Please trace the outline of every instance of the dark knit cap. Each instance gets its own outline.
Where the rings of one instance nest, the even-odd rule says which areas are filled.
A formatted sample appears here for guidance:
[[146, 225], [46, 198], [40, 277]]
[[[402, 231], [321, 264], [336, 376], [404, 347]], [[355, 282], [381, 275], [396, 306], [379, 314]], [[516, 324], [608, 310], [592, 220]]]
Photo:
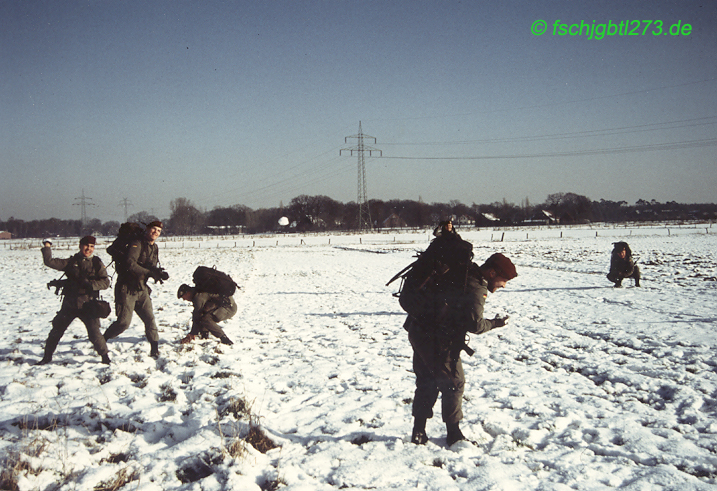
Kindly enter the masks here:
[[163, 228], [163, 225], [161, 221], [157, 220], [149, 223], [146, 228], [150, 228], [154, 227]]
[[483, 267], [494, 269], [498, 275], [508, 280], [515, 278], [518, 275], [515, 267], [511, 260], [501, 253], [495, 253], [487, 259]]
[[93, 236], [88, 235], [80, 239], [80, 245], [88, 245], [90, 244], [95, 245], [96, 243], [96, 238]]
[[177, 294], [177, 298], [180, 298], [186, 293], [194, 290], [191, 286], [186, 284], [182, 284], [179, 288]]

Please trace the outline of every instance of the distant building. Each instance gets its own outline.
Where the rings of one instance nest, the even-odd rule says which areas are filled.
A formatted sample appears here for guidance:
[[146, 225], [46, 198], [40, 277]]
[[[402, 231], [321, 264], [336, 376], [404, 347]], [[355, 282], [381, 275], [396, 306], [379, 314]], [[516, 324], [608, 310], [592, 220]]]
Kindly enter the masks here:
[[486, 213], [479, 213], [475, 221], [475, 226], [478, 227], [496, 226], [500, 225], [501, 220], [497, 217], [491, 213], [484, 212]]
[[0, 240], [7, 240], [12, 239], [12, 233], [5, 231], [0, 231]]
[[559, 224], [560, 220], [557, 218], [550, 212], [546, 210], [537, 210], [531, 217], [531, 218], [523, 222], [524, 224], [533, 225], [537, 224], [544, 225], [548, 225]]
[[406, 222], [397, 214], [394, 211], [391, 215], [382, 222], [382, 228], [401, 228], [407, 226]]
[[457, 218], [454, 218], [453, 223], [457, 226], [474, 226], [475, 222], [475, 221], [472, 217], [465, 215], [463, 215]]

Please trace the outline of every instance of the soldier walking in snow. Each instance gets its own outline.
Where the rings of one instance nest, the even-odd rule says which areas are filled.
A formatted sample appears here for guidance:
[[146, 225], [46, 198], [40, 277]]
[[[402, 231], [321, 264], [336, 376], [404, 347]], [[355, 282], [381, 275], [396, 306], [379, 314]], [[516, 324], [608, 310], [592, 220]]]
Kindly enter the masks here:
[[481, 334], [506, 324], [507, 316], [483, 319], [484, 304], [487, 294], [505, 286], [507, 282], [517, 276], [515, 266], [507, 257], [499, 253], [493, 254], [481, 267], [473, 262], [472, 245], [462, 239], [450, 229], [444, 228], [417, 261], [393, 278], [389, 283], [399, 277], [404, 279], [398, 301], [408, 314], [404, 324], [413, 350], [413, 369], [416, 376], [416, 384], [412, 414], [415, 420], [410, 442], [421, 445], [427, 443], [426, 423], [433, 415], [433, 408], [440, 392], [442, 399], [442, 417], [447, 427], [447, 446], [465, 439], [459, 425], [463, 417], [462, 402], [465, 380], [460, 354], [464, 349], [470, 356], [473, 352], [466, 344], [466, 332]]
[[169, 278], [168, 274], [158, 266], [159, 259], [158, 246], [155, 242], [162, 232], [163, 224], [159, 221], [153, 221], [147, 225], [144, 235], [141, 239], [135, 239], [126, 244], [126, 256], [122, 261], [116, 262], [116, 267], [118, 278], [115, 288], [115, 304], [117, 320], [111, 324], [104, 334], [106, 340], [117, 337], [129, 327], [134, 311], [144, 323], [146, 337], [150, 344], [150, 356], [157, 359], [159, 355], [158, 345], [159, 338], [154, 316], [152, 303], [150, 295], [151, 291], [147, 283], [150, 278], [154, 279], [156, 284]]
[[615, 242], [611, 257], [610, 269], [607, 275], [608, 280], [612, 281], [617, 289], [622, 286], [622, 280], [626, 278], [633, 278], [636, 287], [640, 287], [640, 273], [639, 268], [635, 263], [632, 257], [632, 253], [629, 245], [625, 242]]
[[[43, 358], [38, 364], [42, 365], [49, 363], [60, 340], [74, 319], [78, 318], [85, 324], [89, 338], [95, 350], [101, 357], [103, 363], [109, 364], [108, 351], [105, 340], [100, 331], [100, 313], [95, 307], [95, 303], [91, 301], [99, 298], [99, 291], [109, 288], [110, 281], [104, 265], [99, 257], [93, 256], [96, 240], [94, 236], [85, 236], [80, 240], [78, 253], [66, 259], [52, 258], [51, 242], [47, 239], [44, 243], [41, 250], [44, 264], [53, 269], [64, 272], [67, 280], [60, 280], [47, 286], [55, 286], [62, 289], [63, 301], [60, 310], [52, 321], [52, 328], [49, 334], [45, 345]], [[109, 308], [104, 316], [109, 315]]]

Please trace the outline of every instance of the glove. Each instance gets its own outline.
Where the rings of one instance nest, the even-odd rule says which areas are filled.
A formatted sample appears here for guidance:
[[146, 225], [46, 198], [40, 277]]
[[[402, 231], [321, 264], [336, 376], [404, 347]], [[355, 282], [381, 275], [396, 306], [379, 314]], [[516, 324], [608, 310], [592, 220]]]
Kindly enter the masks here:
[[164, 270], [160, 268], [152, 268], [150, 271], [150, 278], [154, 279], [155, 283], [162, 283], [169, 278], [169, 277], [168, 273]]
[[500, 316], [496, 314], [495, 318], [493, 320], [493, 326], [494, 328], [501, 327], [505, 326], [509, 317], [508, 315], [502, 316]]

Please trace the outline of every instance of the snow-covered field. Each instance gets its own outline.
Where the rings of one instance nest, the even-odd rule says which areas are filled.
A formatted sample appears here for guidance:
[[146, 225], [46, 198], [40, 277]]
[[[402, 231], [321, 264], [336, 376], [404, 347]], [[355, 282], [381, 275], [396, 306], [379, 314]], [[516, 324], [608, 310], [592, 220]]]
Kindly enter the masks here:
[[[477, 263], [500, 251], [514, 260], [520, 276], [486, 300], [486, 315], [510, 314], [508, 326], [470, 339], [476, 355], [463, 358], [467, 380], [462, 427], [477, 447], [447, 449], [439, 405], [427, 428], [430, 441], [425, 447], [409, 444], [414, 377], [411, 371], [411, 350], [402, 326], [404, 315], [386, 282], [429, 243], [427, 233], [303, 237], [293, 236], [161, 243], [160, 258], [171, 280], [152, 288], [161, 341], [159, 361], [147, 357], [149, 347], [136, 315], [129, 330], [110, 343], [111, 366], [101, 365], [79, 320], [71, 325], [49, 365], [36, 367], [59, 300], [44, 284], [60, 274], [43, 266], [39, 249], [0, 249], [0, 450], [4, 469], [17, 468], [19, 490], [326, 490], [330, 489], [517, 490], [717, 490], [717, 262], [717, 233], [707, 228], [671, 231], [656, 229], [579, 230], [511, 231], [501, 243], [501, 232], [468, 231], [461, 234], [473, 243]], [[229, 272], [242, 288], [235, 297], [240, 310], [224, 329], [235, 344], [229, 348], [212, 339], [179, 345], [189, 328], [191, 305], [176, 298], [176, 289], [200, 263]], [[612, 241], [628, 240], [643, 270], [644, 287], [614, 289], [605, 277]], [[263, 454], [244, 440], [251, 425], [258, 425], [277, 446]], [[55, 251], [60, 258], [75, 251]], [[109, 263], [103, 247], [97, 254]], [[115, 316], [102, 321], [104, 330]]]

